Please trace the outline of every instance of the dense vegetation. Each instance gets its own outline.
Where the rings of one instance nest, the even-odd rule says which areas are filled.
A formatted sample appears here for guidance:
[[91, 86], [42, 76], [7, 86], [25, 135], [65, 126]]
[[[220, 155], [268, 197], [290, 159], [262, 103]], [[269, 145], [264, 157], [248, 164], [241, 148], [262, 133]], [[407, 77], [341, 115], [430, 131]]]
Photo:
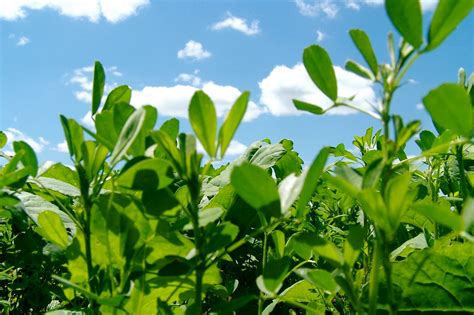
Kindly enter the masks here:
[[[389, 63], [379, 63], [366, 32], [352, 29], [349, 34], [368, 66], [348, 60], [346, 69], [379, 84], [382, 93], [381, 106], [368, 113], [381, 124], [382, 130], [367, 129], [365, 135], [353, 137], [357, 153], [348, 151], [343, 144], [322, 149], [307, 169], [288, 139], [273, 144], [266, 140], [254, 142], [241, 157], [218, 168], [214, 162], [222, 159], [246, 110], [249, 94], [245, 91], [238, 99], [219, 128], [212, 100], [202, 91], [195, 92], [189, 106], [189, 118], [195, 135], [180, 133], [178, 119], [169, 119], [156, 130], [157, 112], [151, 105], [137, 108], [130, 105], [131, 91], [126, 85], [116, 88], [102, 102], [105, 80], [101, 63], [95, 62], [92, 105], [95, 130], [89, 130], [70, 118], [60, 117], [74, 169], [59, 163], [39, 172], [36, 154], [24, 141], [13, 142], [14, 155], [1, 154], [5, 162], [0, 170], [0, 309], [4, 315], [48, 312], [52, 314], [250, 314], [344, 314], [474, 312], [474, 167], [473, 126], [474, 75], [468, 79], [461, 68], [457, 82], [444, 84], [428, 92], [422, 100], [436, 127], [436, 132], [421, 129], [420, 121], [405, 121], [391, 111], [392, 96], [402, 88], [405, 75], [417, 58], [437, 48], [474, 7], [472, 0], [441, 0], [430, 23], [427, 38], [422, 36], [422, 16], [419, 1], [386, 0], [385, 9], [401, 38], [398, 48], [391, 33], [388, 37]], [[312, 80], [335, 105], [325, 110], [315, 105], [295, 100], [296, 108], [319, 115], [337, 106], [351, 106], [350, 99], [338, 98], [337, 83], [330, 57], [322, 47], [314, 45], [304, 49], [303, 62]], [[418, 156], [407, 157], [404, 146], [413, 138], [421, 151]], [[208, 154], [205, 158], [195, 150], [198, 139]], [[0, 148], [6, 145], [5, 133], [0, 133]]]

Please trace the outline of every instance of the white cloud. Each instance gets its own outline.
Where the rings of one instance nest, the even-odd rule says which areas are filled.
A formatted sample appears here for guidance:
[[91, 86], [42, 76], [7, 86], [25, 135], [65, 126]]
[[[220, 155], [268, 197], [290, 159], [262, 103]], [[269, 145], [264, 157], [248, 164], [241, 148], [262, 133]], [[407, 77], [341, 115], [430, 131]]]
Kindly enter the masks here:
[[235, 156], [243, 154], [247, 148], [247, 146], [236, 140], [232, 140], [230, 143], [228, 148], [227, 149], [225, 154], [229, 156]]
[[424, 110], [424, 105], [421, 103], [417, 103], [416, 105], [416, 109], [419, 110]]
[[[69, 78], [68, 84], [72, 84], [78, 86], [79, 89], [74, 92], [76, 99], [82, 102], [90, 103], [92, 99], [92, 95], [93, 75], [94, 67], [90, 66], [79, 68], [74, 70], [74, 73], [70, 79]], [[106, 74], [112, 74], [116, 76], [122, 76], [122, 73], [119, 72], [116, 66], [114, 66], [109, 68], [105, 69]], [[117, 84], [113, 82], [109, 83], [106, 83], [104, 89], [104, 96], [108, 94]]]
[[307, 16], [313, 17], [318, 15], [323, 12], [328, 18], [334, 18], [337, 14], [339, 9], [334, 0], [313, 0], [312, 3], [307, 2], [304, 0], [293, 0], [299, 11], [302, 15]]
[[150, 0], [79, 0], [0, 0], [0, 19], [11, 20], [15, 20], [27, 17], [27, 11], [49, 9], [57, 11], [59, 14], [75, 18], [85, 18], [93, 22], [97, 22], [102, 18], [112, 23], [116, 23], [136, 14], [139, 9], [149, 4]]
[[[300, 62], [291, 68], [284, 65], [276, 66], [266, 78], [259, 82], [261, 92], [260, 103], [268, 109], [274, 116], [293, 115], [299, 115], [303, 113], [295, 109], [291, 99], [296, 99], [308, 102], [326, 108], [332, 104], [332, 101], [321, 92], [310, 79], [303, 65]], [[334, 67], [338, 83], [338, 92], [340, 97], [350, 97], [355, 95], [352, 105], [368, 110], [372, 110], [372, 104], [378, 104], [378, 102], [372, 81], [361, 78], [337, 66]], [[327, 112], [330, 114], [350, 114], [356, 112], [346, 107], [339, 107]]]
[[16, 44], [18, 46], [24, 46], [30, 43], [30, 39], [29, 38], [25, 36], [21, 36], [18, 40]]
[[[140, 90], [134, 90], [132, 94], [132, 99], [131, 103], [136, 106], [150, 104], [156, 107], [159, 113], [163, 115], [183, 118], [187, 119], [189, 103], [197, 87], [190, 85], [183, 85], [180, 84], [172, 86], [147, 86]], [[224, 117], [240, 94], [240, 90], [232, 86], [219, 85], [211, 81], [202, 84], [200, 88], [211, 97], [216, 107], [216, 112], [218, 117]], [[251, 121], [267, 111], [250, 100], [246, 114], [243, 121]]]
[[182, 73], [177, 76], [174, 81], [178, 83], [188, 83], [192, 85], [197, 87], [201, 85], [201, 78], [198, 76], [199, 70], [195, 70], [192, 74], [186, 73]]
[[202, 44], [193, 40], [191, 40], [186, 43], [184, 48], [178, 51], [177, 55], [179, 59], [183, 59], [188, 58], [198, 60], [209, 58], [212, 54], [204, 49]]
[[319, 30], [317, 30], [316, 33], [316, 38], [317, 42], [320, 42], [324, 40], [326, 36], [327, 35], [323, 32]]
[[227, 17], [223, 20], [216, 23], [212, 25], [211, 29], [216, 30], [221, 30], [229, 28], [229, 29], [233, 29], [242, 33], [249, 36], [259, 34], [261, 31], [259, 27], [259, 20], [253, 20], [249, 25], [245, 19], [234, 16], [228, 11]]
[[[237, 156], [243, 154], [247, 148], [247, 146], [236, 140], [231, 140], [231, 141], [225, 153], [225, 156], [229, 157], [230, 156]], [[196, 148], [197, 152], [202, 154], [206, 154], [206, 152], [203, 146], [198, 139], [196, 142]]]
[[24, 141], [29, 144], [36, 153], [38, 153], [42, 152], [45, 147], [50, 143], [42, 137], [40, 137], [36, 139], [34, 139], [25, 134], [21, 131], [17, 129], [13, 128], [9, 128], [4, 132], [8, 138], [8, 142], [7, 147], [9, 147], [12, 151], [12, 143], [15, 141]]
[[68, 153], [68, 149], [67, 142], [65, 140], [62, 142], [57, 144], [55, 148], [53, 148], [53, 150], [64, 153]]

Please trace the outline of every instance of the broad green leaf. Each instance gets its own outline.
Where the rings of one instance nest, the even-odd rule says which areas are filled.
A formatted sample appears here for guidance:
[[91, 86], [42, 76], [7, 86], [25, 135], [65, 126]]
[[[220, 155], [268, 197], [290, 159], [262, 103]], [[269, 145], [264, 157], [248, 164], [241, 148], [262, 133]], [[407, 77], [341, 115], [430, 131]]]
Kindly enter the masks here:
[[[354, 29], [349, 31], [352, 40], [367, 63], [372, 72], [372, 75], [369, 75], [368, 79], [372, 79], [377, 76], [378, 70], [378, 63], [374, 52], [369, 38], [367, 34], [362, 30], [358, 29]], [[346, 65], [346, 70], [349, 63], [350, 69], [361, 70], [360, 73], [354, 72], [360, 75], [366, 73], [371, 73], [353, 61], [349, 61]]]
[[[198, 212], [198, 221], [199, 227], [204, 227], [213, 222], [219, 219], [223, 213], [224, 212], [222, 208], [217, 207], [213, 208], [207, 208]], [[193, 229], [191, 222], [183, 227], [184, 230], [189, 230]]]
[[472, 107], [469, 97], [463, 87], [462, 87], [457, 84], [446, 83], [431, 91], [423, 99], [423, 103], [429, 112], [435, 124], [437, 124], [446, 129], [450, 129], [470, 139], [472, 131]]
[[439, 224], [450, 228], [455, 231], [461, 231], [463, 228], [463, 222], [461, 216], [451, 211], [448, 204], [441, 204], [432, 202], [426, 200], [413, 204], [412, 209], [432, 220], [434, 222]]
[[303, 186], [301, 190], [300, 196], [297, 207], [297, 216], [301, 218], [304, 214], [304, 210], [307, 204], [310, 200], [316, 188], [317, 183], [319, 178], [323, 172], [327, 160], [329, 155], [329, 148], [325, 147], [319, 153], [311, 165], [307, 173]]
[[42, 176], [37, 178], [32, 181], [34, 183], [39, 183], [40, 185], [41, 186], [50, 190], [55, 191], [67, 196], [75, 197], [80, 196], [80, 191], [77, 187], [72, 185], [68, 183], [57, 179]]
[[118, 185], [129, 189], [140, 190], [144, 191], [148, 190], [152, 191], [162, 189], [171, 184], [174, 180], [174, 178], [172, 166], [169, 161], [158, 158], [154, 158], [152, 159], [146, 159], [136, 162], [132, 161], [134, 164], [125, 169], [120, 175], [117, 180]]
[[338, 287], [337, 283], [336, 283], [331, 274], [327, 271], [322, 269], [317, 269], [301, 268], [296, 270], [296, 274], [297, 274], [301, 277], [320, 289], [333, 293], [337, 291]]
[[37, 175], [38, 169], [38, 161], [36, 155], [34, 151], [29, 144], [24, 141], [14, 141], [13, 143], [13, 147], [15, 152], [19, 152], [21, 150], [25, 151], [21, 158], [21, 162], [25, 168], [29, 167], [31, 176], [34, 177]]
[[422, 151], [426, 151], [430, 149], [431, 149], [436, 138], [436, 137], [431, 131], [427, 130], [423, 130], [419, 135], [419, 139], [415, 141]]
[[246, 111], [250, 93], [247, 91], [243, 92], [235, 102], [222, 125], [219, 131], [219, 135], [220, 153], [221, 158], [223, 158], [226, 151], [237, 129], [243, 118]]
[[421, 6], [419, 0], [402, 1], [396, 0], [385, 0], [385, 9], [392, 23], [405, 40], [415, 48], [419, 48], [423, 42], [422, 29], [422, 15]]
[[126, 153], [128, 149], [139, 134], [144, 122], [145, 118], [145, 110], [142, 108], [138, 108], [128, 119], [121, 131], [118, 139], [111, 156], [110, 160], [110, 164], [113, 166], [122, 159], [122, 158]]
[[100, 105], [104, 90], [105, 82], [105, 72], [103, 67], [101, 63], [97, 61], [96, 60], [94, 67], [93, 85], [92, 90], [92, 115], [94, 115], [97, 111]]
[[431, 22], [428, 35], [428, 45], [425, 50], [432, 50], [441, 44], [445, 39], [459, 24], [463, 19], [469, 15], [474, 6], [474, 2], [471, 0], [440, 0]]
[[370, 70], [364, 67], [358, 63], [352, 60], [348, 60], [345, 65], [345, 69], [357, 75], [366, 79], [373, 80], [375, 79], [373, 74], [370, 71]]
[[293, 100], [294, 106], [299, 110], [305, 111], [316, 115], [321, 115], [326, 111], [320, 107], [316, 105], [301, 101], [294, 99]]
[[400, 222], [401, 217], [406, 210], [409, 205], [412, 201], [409, 195], [410, 183], [412, 176], [411, 172], [407, 172], [400, 175], [394, 176], [388, 181], [385, 191], [384, 195], [384, 199], [387, 211], [388, 211], [387, 216], [388, 214], [389, 223], [392, 227], [393, 231], [397, 229]]
[[43, 236], [47, 240], [65, 250], [69, 244], [68, 237], [66, 230], [62, 221], [58, 214], [54, 212], [46, 210], [39, 214], [38, 219], [38, 224], [39, 226], [36, 230], [36, 232]]
[[370, 188], [377, 187], [382, 171], [385, 165], [383, 159], [377, 159], [373, 161], [366, 167], [365, 173], [363, 177], [362, 188]]
[[257, 166], [246, 163], [234, 168], [231, 177], [231, 182], [238, 195], [250, 205], [256, 209], [265, 211], [274, 216], [278, 216], [281, 215], [278, 190], [272, 177], [263, 169]]
[[279, 259], [271, 259], [266, 262], [263, 272], [263, 281], [265, 288], [271, 292], [275, 293], [279, 291], [281, 287], [283, 282], [285, 279], [289, 269], [291, 260], [287, 255]]
[[474, 266], [473, 261], [474, 243], [468, 242], [464, 243], [451, 242], [436, 247], [432, 250], [423, 250], [415, 252], [403, 261], [392, 264], [392, 279], [397, 296], [395, 298], [400, 311], [427, 312], [427, 313], [444, 312], [454, 313], [462, 311], [466, 313], [474, 312], [473, 286], [474, 280]]
[[305, 179], [307, 172], [306, 172], [299, 176], [294, 175], [296, 174], [291, 174], [284, 178], [280, 183], [278, 187], [278, 190], [280, 198], [280, 205], [282, 213], [286, 213], [296, 200], [300, 194], [304, 184]]
[[424, 233], [421, 233], [415, 237], [408, 240], [401, 245], [390, 253], [390, 257], [391, 261], [396, 261], [397, 257], [402, 257], [406, 258], [407, 257], [416, 250], [423, 249], [428, 247]]
[[210, 157], [214, 157], [216, 152], [216, 141], [217, 119], [214, 104], [208, 95], [202, 91], [196, 91], [192, 97], [188, 112], [191, 125], [197, 137]]
[[106, 110], [110, 109], [115, 105], [120, 103], [124, 103], [129, 104], [131, 99], [132, 90], [128, 86], [124, 85], [121, 85], [112, 90], [108, 95], [105, 103], [102, 110]]
[[281, 258], [284, 256], [285, 244], [285, 235], [282, 231], [278, 230], [274, 230], [271, 234], [275, 248], [275, 253], [277, 257], [277, 258]]
[[294, 234], [289, 240], [286, 247], [285, 252], [289, 252], [293, 251], [299, 256], [303, 259], [308, 260], [315, 255], [321, 256], [329, 260], [329, 261], [337, 266], [341, 266], [344, 262], [344, 258], [342, 254], [338, 248], [332, 243], [322, 238], [316, 234], [306, 231]]
[[82, 159], [81, 147], [83, 140], [84, 135], [83, 134], [83, 130], [81, 126], [73, 119], [68, 119], [64, 116], [60, 114], [60, 118], [68, 148], [69, 153], [72, 159], [74, 156], [77, 163]]
[[47, 210], [58, 214], [65, 227], [70, 230], [74, 235], [76, 230], [75, 225], [69, 216], [63, 212], [55, 205], [47, 201], [41, 197], [37, 195], [24, 191], [16, 195], [21, 201], [21, 207], [32, 220], [38, 225], [38, 216], [43, 212]]
[[354, 225], [356, 226], [351, 226], [349, 230], [349, 234], [344, 244], [344, 258], [347, 265], [352, 267], [357, 260], [365, 241], [366, 233], [363, 227], [359, 225]]
[[160, 131], [167, 133], [170, 137], [172, 139], [176, 139], [179, 133], [179, 120], [175, 118], [172, 118], [164, 122], [160, 128]]
[[212, 253], [229, 245], [235, 240], [239, 232], [239, 228], [235, 225], [229, 222], [225, 222], [216, 226], [211, 230], [207, 236], [209, 240], [213, 240], [207, 243], [205, 250], [208, 253]]
[[6, 144], [8, 139], [7, 138], [6, 134], [2, 131], [0, 131], [0, 149], [4, 147]]
[[464, 228], [465, 231], [468, 231], [472, 224], [474, 224], [474, 198], [470, 197], [471, 198], [468, 198], [464, 205], [462, 213], [462, 216]]
[[321, 47], [317, 45], [313, 45], [306, 48], [303, 55], [303, 63], [311, 79], [324, 94], [332, 100], [336, 101], [338, 94], [337, 81], [332, 62], [327, 52]]

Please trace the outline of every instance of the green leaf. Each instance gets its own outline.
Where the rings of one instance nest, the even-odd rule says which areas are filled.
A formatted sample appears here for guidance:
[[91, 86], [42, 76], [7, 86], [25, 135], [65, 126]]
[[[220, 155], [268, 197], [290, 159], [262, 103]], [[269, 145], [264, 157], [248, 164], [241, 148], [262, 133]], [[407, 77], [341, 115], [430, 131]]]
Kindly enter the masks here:
[[279, 259], [270, 259], [265, 265], [263, 272], [263, 282], [266, 289], [274, 293], [278, 292], [280, 289], [284, 280], [285, 280], [287, 274], [290, 266], [290, 258], [286, 256]]
[[208, 253], [212, 253], [231, 244], [236, 238], [239, 232], [239, 228], [235, 225], [229, 222], [225, 222], [216, 226], [211, 230], [207, 236], [209, 240], [213, 240], [207, 243], [205, 250]]
[[316, 188], [317, 183], [319, 178], [323, 172], [327, 160], [329, 155], [329, 148], [325, 146], [319, 153], [311, 165], [307, 172], [303, 186], [301, 190], [300, 196], [297, 207], [297, 216], [301, 218], [304, 214], [304, 210], [307, 204], [310, 200]]
[[344, 259], [348, 266], [353, 266], [357, 259], [361, 251], [365, 241], [366, 233], [362, 226], [358, 225], [355, 225], [350, 227], [348, 236], [344, 244]]
[[465, 203], [463, 208], [462, 215], [463, 223], [465, 232], [466, 231], [468, 231], [470, 227], [474, 224], [474, 198], [470, 197], [469, 197]]
[[472, 128], [472, 108], [470, 100], [464, 88], [456, 84], [447, 83], [442, 85], [435, 89], [429, 92], [429, 94], [423, 98], [423, 102], [430, 114], [435, 124], [437, 124], [446, 129], [450, 129], [468, 138], [471, 136]]
[[219, 131], [220, 155], [222, 159], [237, 129], [243, 118], [246, 111], [249, 98], [250, 92], [246, 91], [241, 94], [232, 107], [230, 111], [222, 125]]
[[[378, 63], [374, 52], [369, 38], [367, 34], [363, 30], [357, 29], [353, 29], [349, 31], [352, 40], [367, 63], [373, 74], [369, 76], [368, 79], [372, 79], [377, 76], [378, 70]], [[349, 61], [346, 65], [346, 70], [349, 63], [351, 69], [356, 69], [364, 70], [358, 72], [365, 73], [370, 73], [359, 65], [353, 61]], [[355, 72], [356, 73], [360, 75], [359, 73]]]
[[118, 139], [111, 156], [110, 163], [113, 166], [120, 161], [139, 134], [142, 127], [144, 123], [146, 111], [142, 108], [138, 108], [128, 119], [123, 127], [121, 131]]
[[293, 100], [294, 106], [299, 110], [305, 111], [316, 115], [320, 115], [324, 114], [325, 110], [322, 108], [316, 105], [301, 101], [294, 99]]
[[6, 134], [2, 131], [0, 131], [0, 149], [4, 147], [6, 144], [8, 139], [7, 138]]
[[68, 237], [66, 230], [62, 221], [58, 214], [54, 212], [47, 210], [39, 214], [38, 219], [38, 223], [39, 227], [35, 231], [42, 236], [47, 240], [65, 250], [69, 244]]
[[82, 157], [81, 148], [83, 140], [83, 130], [81, 126], [73, 119], [68, 119], [64, 116], [60, 114], [60, 118], [68, 148], [69, 153], [72, 159], [75, 157], [76, 163], [80, 161]]
[[291, 174], [284, 178], [280, 183], [278, 187], [278, 190], [280, 198], [280, 202], [282, 213], [286, 213], [296, 200], [300, 194], [305, 180], [306, 172], [298, 177], [294, 174]]
[[129, 87], [125, 85], [121, 85], [112, 90], [108, 95], [105, 103], [102, 110], [106, 110], [110, 109], [115, 105], [120, 103], [124, 103], [128, 104], [130, 103], [132, 91]]
[[278, 230], [274, 230], [273, 232], [272, 230], [271, 236], [273, 240], [275, 248], [275, 253], [277, 257], [277, 258], [281, 258], [284, 256], [285, 244], [285, 235], [282, 231]]
[[46, 210], [53, 212], [59, 215], [65, 227], [70, 230], [74, 234], [76, 230], [75, 225], [69, 216], [63, 212], [55, 205], [45, 200], [41, 197], [37, 195], [30, 193], [26, 192], [22, 192], [16, 195], [21, 201], [21, 207], [32, 220], [37, 224], [39, 223], [38, 220], [39, 215]]
[[150, 191], [162, 189], [171, 184], [174, 180], [174, 178], [172, 166], [169, 161], [158, 158], [152, 159], [145, 159], [137, 162], [132, 160], [131, 163], [135, 163], [134, 164], [125, 169], [120, 175], [117, 180], [117, 184], [125, 188], [145, 191], [150, 190]]
[[216, 152], [216, 141], [217, 119], [214, 104], [208, 95], [202, 91], [196, 91], [193, 96], [189, 108], [189, 117], [191, 125], [197, 137], [210, 157], [214, 157]]
[[24, 141], [14, 141], [13, 144], [14, 151], [18, 153], [21, 150], [25, 151], [21, 158], [21, 162], [25, 168], [29, 168], [31, 177], [35, 177], [37, 175], [38, 169], [38, 161], [35, 153], [31, 146]]
[[358, 63], [352, 60], [348, 60], [345, 65], [345, 69], [359, 76], [370, 80], [374, 80], [375, 79], [374, 75], [370, 72], [370, 70], [364, 67]]
[[281, 212], [280, 210], [279, 195], [276, 185], [273, 179], [265, 170], [260, 167], [246, 163], [235, 167], [231, 175], [231, 182], [235, 190], [240, 197], [252, 207], [259, 210], [267, 211], [274, 216], [280, 216]]
[[436, 137], [431, 131], [427, 130], [423, 130], [419, 135], [419, 140], [415, 140], [415, 141], [422, 151], [426, 151], [432, 148], [434, 142], [436, 138]]
[[96, 60], [94, 67], [93, 85], [92, 90], [92, 115], [94, 115], [97, 111], [100, 105], [104, 90], [105, 82], [105, 72], [103, 67], [101, 63], [97, 61]]
[[301, 268], [296, 270], [296, 273], [301, 277], [309, 282], [318, 288], [328, 292], [335, 293], [338, 288], [337, 284], [330, 273], [326, 270], [318, 269]]
[[474, 6], [474, 2], [471, 0], [440, 0], [431, 22], [428, 35], [428, 45], [425, 50], [432, 50], [440, 45], [445, 39], [458, 25], [463, 19], [469, 15]]
[[342, 266], [344, 262], [344, 258], [342, 254], [338, 248], [332, 243], [327, 241], [316, 234], [306, 231], [294, 234], [289, 240], [287, 244], [286, 252], [290, 252], [293, 251], [299, 256], [303, 259], [308, 260], [315, 255], [319, 255], [329, 260], [329, 261], [337, 266]]
[[176, 139], [179, 133], [179, 120], [175, 118], [172, 118], [164, 122], [160, 128], [160, 131], [167, 133], [171, 139]]
[[441, 244], [432, 250], [423, 250], [415, 252], [403, 261], [392, 264], [392, 279], [395, 292], [399, 292], [395, 298], [400, 311], [407, 311], [432, 313], [445, 311], [452, 313], [462, 311], [468, 313], [474, 312], [473, 286], [474, 280], [474, 266], [473, 261], [474, 243], [468, 242], [464, 243], [450, 242], [446, 244]]
[[422, 14], [420, 2], [417, 0], [406, 1], [392, 0], [385, 0], [385, 9], [392, 23], [405, 40], [412, 45], [415, 49], [420, 47], [423, 42], [422, 29]]
[[[214, 208], [207, 208], [198, 212], [198, 219], [199, 227], [204, 227], [213, 222], [219, 219], [223, 213], [224, 212], [222, 208], [216, 207]], [[191, 222], [183, 227], [184, 230], [189, 230], [193, 229]]]
[[432, 220], [432, 221], [444, 226], [448, 227], [455, 231], [461, 231], [463, 228], [463, 221], [461, 217], [457, 214], [451, 211], [448, 204], [443, 204], [435, 203], [427, 200], [413, 204], [412, 209]]
[[317, 45], [313, 45], [305, 48], [303, 55], [303, 63], [311, 79], [324, 94], [332, 100], [336, 101], [338, 94], [337, 81], [332, 62], [327, 52], [321, 47]]

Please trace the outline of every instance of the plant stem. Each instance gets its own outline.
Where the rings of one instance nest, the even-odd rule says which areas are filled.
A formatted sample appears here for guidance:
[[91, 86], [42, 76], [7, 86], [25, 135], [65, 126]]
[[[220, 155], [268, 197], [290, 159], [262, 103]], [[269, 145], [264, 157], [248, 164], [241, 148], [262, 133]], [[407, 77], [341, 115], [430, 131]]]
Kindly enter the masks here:
[[[267, 251], [267, 247], [268, 235], [266, 231], [263, 236], [264, 237], [263, 242], [262, 264], [262, 274], [265, 267], [266, 261]], [[264, 296], [262, 292], [260, 292], [258, 304], [258, 313], [259, 315], [262, 314], [263, 308]]]
[[460, 180], [460, 196], [464, 199], [468, 196], [468, 192], [464, 167], [463, 154], [463, 145], [461, 144], [456, 147], [456, 156], [458, 165]]
[[370, 273], [369, 288], [369, 315], [375, 315], [377, 310], [378, 286], [378, 279], [379, 279], [378, 275], [380, 267], [381, 259], [381, 247], [377, 236], [374, 241], [375, 242], [374, 247], [372, 260], [372, 264]]

